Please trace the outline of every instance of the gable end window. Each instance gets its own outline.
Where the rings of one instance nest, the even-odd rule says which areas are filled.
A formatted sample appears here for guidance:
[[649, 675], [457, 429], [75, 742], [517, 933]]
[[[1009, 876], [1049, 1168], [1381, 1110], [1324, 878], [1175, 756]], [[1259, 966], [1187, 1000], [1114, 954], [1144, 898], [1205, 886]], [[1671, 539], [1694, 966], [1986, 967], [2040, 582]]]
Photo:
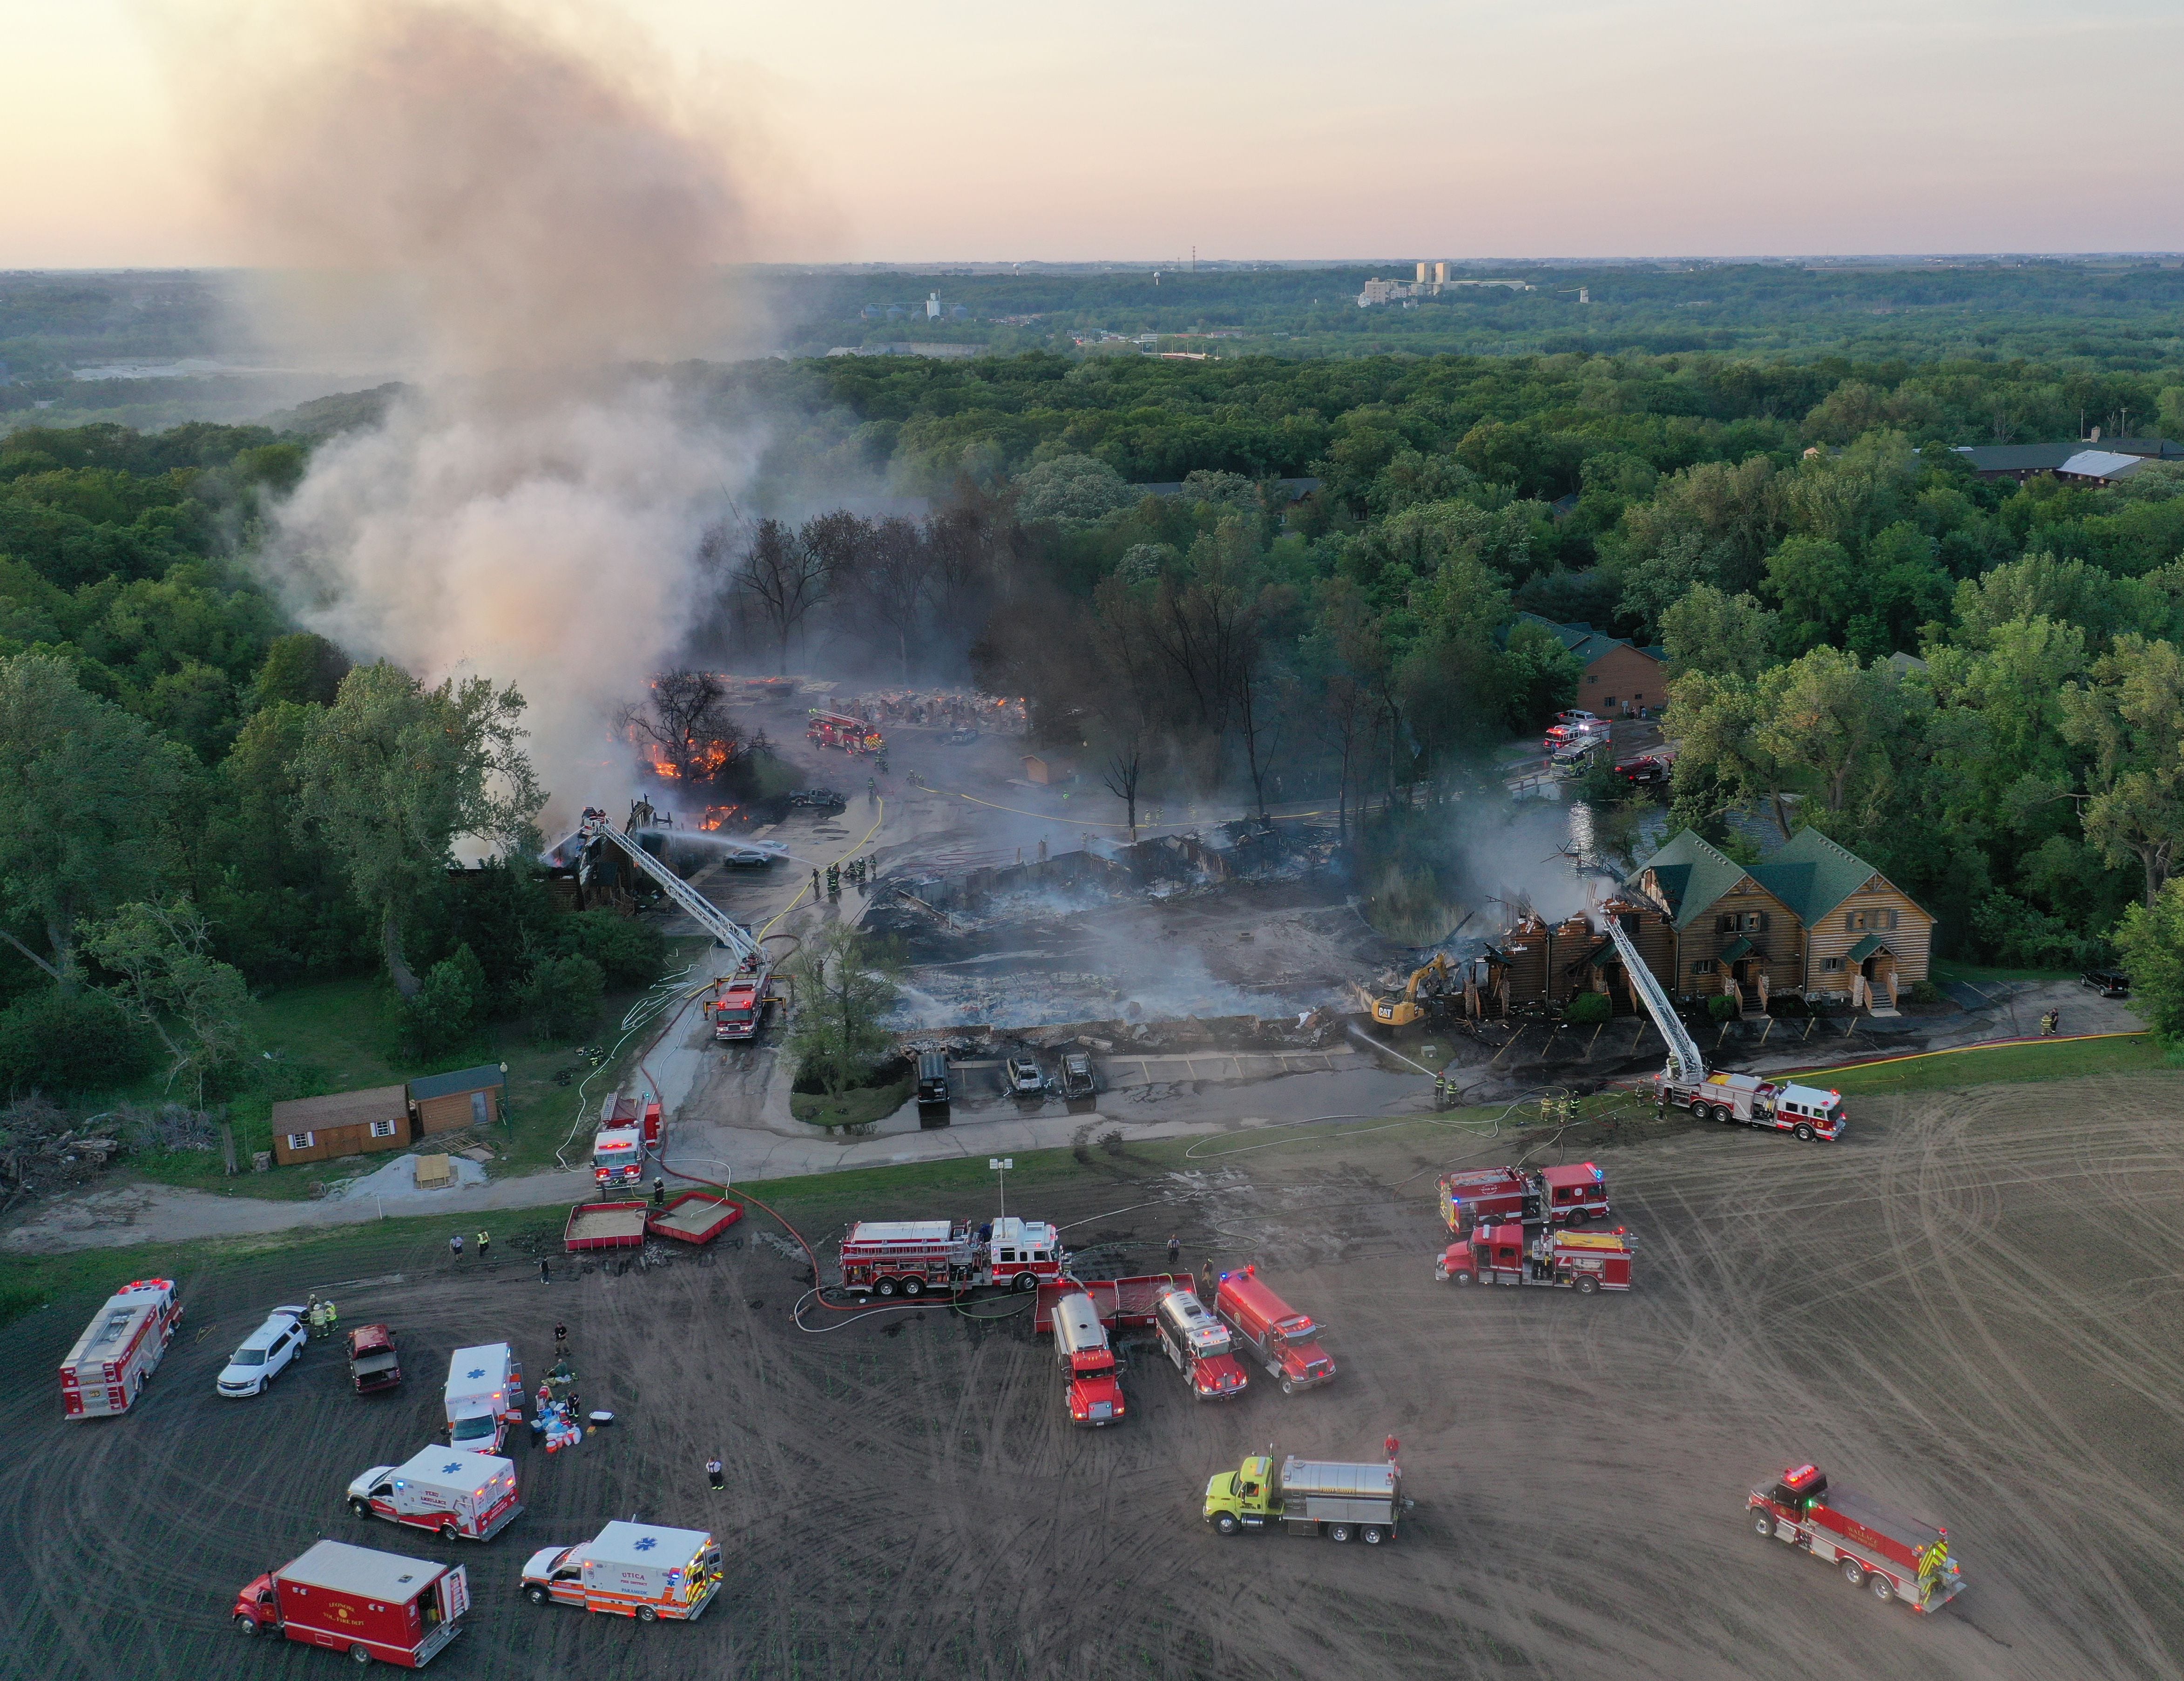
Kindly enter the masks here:
[[287, 1146], [292, 1152], [299, 1152], [312, 1148], [314, 1135], [310, 1131], [291, 1132], [287, 1136]]

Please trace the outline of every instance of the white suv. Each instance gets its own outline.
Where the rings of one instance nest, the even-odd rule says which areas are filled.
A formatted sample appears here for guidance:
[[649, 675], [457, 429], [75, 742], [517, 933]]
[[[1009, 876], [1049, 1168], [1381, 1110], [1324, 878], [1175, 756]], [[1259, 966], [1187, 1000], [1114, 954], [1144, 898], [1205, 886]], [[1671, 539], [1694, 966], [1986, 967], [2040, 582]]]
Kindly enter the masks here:
[[305, 1319], [307, 1310], [299, 1304], [276, 1308], [265, 1322], [236, 1349], [217, 1381], [218, 1393], [229, 1398], [246, 1398], [261, 1394], [273, 1378], [292, 1360], [306, 1339]]

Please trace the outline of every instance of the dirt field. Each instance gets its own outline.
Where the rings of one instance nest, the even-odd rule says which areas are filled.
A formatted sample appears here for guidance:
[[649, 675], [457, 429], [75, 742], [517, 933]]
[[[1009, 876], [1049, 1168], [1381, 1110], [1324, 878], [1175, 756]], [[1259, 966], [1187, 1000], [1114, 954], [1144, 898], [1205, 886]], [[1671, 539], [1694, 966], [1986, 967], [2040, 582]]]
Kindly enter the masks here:
[[[358, 1251], [379, 1274], [336, 1289], [347, 1324], [383, 1316], [404, 1332], [405, 1388], [380, 1401], [355, 1398], [323, 1346], [257, 1402], [221, 1402], [211, 1385], [226, 1353], [267, 1306], [336, 1282], [265, 1262], [185, 1282], [190, 1320], [137, 1413], [115, 1422], [62, 1423], [49, 1371], [83, 1315], [54, 1310], [14, 1327], [0, 1466], [1, 1670], [36, 1678], [332, 1675], [337, 1656], [238, 1639], [225, 1622], [232, 1589], [321, 1534], [470, 1563], [477, 1609], [434, 1673], [450, 1677], [1663, 1677], [2155, 1678], [2184, 1673], [2184, 1465], [2180, 1465], [2184, 1189], [2173, 1080], [2145, 1077], [1863, 1102], [1838, 1148], [1710, 1127], [1602, 1154], [1619, 1211], [1641, 1238], [1638, 1288], [1626, 1298], [1456, 1290], [1433, 1283], [1433, 1169], [1458, 1148], [1428, 1133], [1304, 1150], [1246, 1132], [1202, 1142], [1195, 1161], [1136, 1164], [1017, 1210], [1061, 1220], [1094, 1261], [1145, 1271], [1178, 1228], [1187, 1261], [1257, 1259], [1283, 1293], [1323, 1319], [1341, 1374], [1331, 1388], [1286, 1399], [1263, 1384], [1235, 1405], [1192, 1405], [1170, 1366], [1132, 1350], [1129, 1422], [1095, 1434], [1067, 1428], [1046, 1346], [932, 1304], [803, 1334], [788, 1315], [802, 1286], [754, 1215], [709, 1259], [543, 1284], [516, 1255], [480, 1272], [424, 1249]], [[537, 1376], [566, 1317], [586, 1405], [616, 1408], [623, 1421], [563, 1455], [516, 1449], [527, 1514], [489, 1547], [454, 1546], [346, 1514], [347, 1478], [423, 1444], [450, 1347], [509, 1335]], [[1745, 1488], [1808, 1455], [1836, 1478], [1947, 1524], [1970, 1587], [1932, 1619], [1880, 1603], [1744, 1524]], [[724, 1599], [696, 1626], [638, 1625], [521, 1602], [514, 1584], [526, 1555], [632, 1513], [721, 1533], [728, 1565]], [[1279, 1536], [1217, 1539], [1197, 1516], [1204, 1478], [1252, 1450], [1369, 1458], [1392, 1430], [1418, 1508], [1398, 1541], [1376, 1551]], [[850, 1214], [815, 1182], [795, 1206], [816, 1243]], [[730, 1489], [709, 1494], [700, 1465], [717, 1449]], [[871, 1215], [969, 1211], [866, 1203]], [[1504, 1159], [1522, 1146], [1493, 1142], [1462, 1159]]]

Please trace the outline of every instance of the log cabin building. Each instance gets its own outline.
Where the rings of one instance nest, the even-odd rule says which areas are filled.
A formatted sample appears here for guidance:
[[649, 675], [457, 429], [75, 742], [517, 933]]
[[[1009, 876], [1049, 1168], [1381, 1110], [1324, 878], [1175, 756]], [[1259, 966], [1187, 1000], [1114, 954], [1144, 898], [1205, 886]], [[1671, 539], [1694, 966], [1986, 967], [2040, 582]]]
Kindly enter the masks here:
[[[1730, 993], [1761, 1008], [1774, 994], [1795, 993], [1816, 1002], [1847, 1002], [1892, 1009], [1903, 990], [1928, 977], [1935, 919], [1873, 867], [1816, 829], [1806, 829], [1763, 863], [1743, 866], [1687, 829], [1672, 837], [1600, 906], [1600, 913], [1618, 916], [1642, 958], [1673, 997]], [[1513, 1003], [1565, 1003], [1582, 991], [1606, 991], [1620, 1008], [1639, 1008], [1611, 941], [1590, 914], [1580, 912], [1552, 926], [1535, 914], [1521, 919], [1488, 954], [1489, 995], [1505, 1010]]]

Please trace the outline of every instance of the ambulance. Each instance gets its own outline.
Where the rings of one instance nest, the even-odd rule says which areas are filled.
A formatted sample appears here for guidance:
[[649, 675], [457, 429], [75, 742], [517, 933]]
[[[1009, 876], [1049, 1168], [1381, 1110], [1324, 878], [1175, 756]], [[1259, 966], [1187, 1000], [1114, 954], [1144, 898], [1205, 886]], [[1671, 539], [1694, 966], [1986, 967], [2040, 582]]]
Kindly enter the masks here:
[[651, 1622], [660, 1619], [696, 1620], [712, 1602], [723, 1576], [719, 1544], [710, 1533], [632, 1522], [611, 1522], [589, 1543], [539, 1550], [524, 1565], [521, 1590], [536, 1606], [556, 1603]]
[[521, 1421], [524, 1379], [521, 1365], [508, 1343], [460, 1348], [452, 1353], [443, 1399], [449, 1446], [497, 1455], [504, 1444], [508, 1424]]
[[403, 1465], [375, 1466], [352, 1481], [347, 1490], [348, 1503], [359, 1517], [376, 1517], [435, 1531], [444, 1539], [489, 1540], [521, 1513], [514, 1468], [510, 1460], [454, 1448], [433, 1446], [421, 1451]]

